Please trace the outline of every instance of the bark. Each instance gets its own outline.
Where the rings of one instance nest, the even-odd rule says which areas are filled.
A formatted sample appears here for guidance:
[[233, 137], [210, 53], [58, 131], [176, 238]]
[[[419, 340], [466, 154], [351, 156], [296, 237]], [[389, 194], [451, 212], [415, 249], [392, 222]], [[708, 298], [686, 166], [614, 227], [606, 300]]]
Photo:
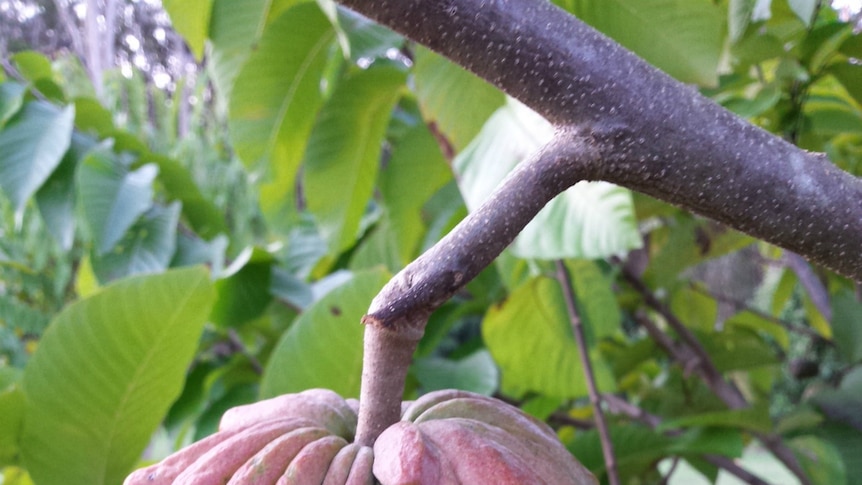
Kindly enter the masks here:
[[761, 239], [793, 251], [856, 280], [862, 280], [862, 181], [836, 168], [824, 155], [806, 152], [742, 120], [700, 95], [697, 90], [675, 81], [562, 10], [543, 0], [342, 0], [345, 5], [445, 55], [531, 107], [559, 127], [576, 127], [579, 133], [588, 133], [602, 158], [593, 177], [634, 189], [716, 220]]
[[[548, 201], [579, 180], [605, 180], [636, 190], [716, 220], [761, 239], [793, 251], [856, 280], [862, 280], [862, 181], [836, 168], [823, 155], [806, 152], [738, 118], [699, 94], [697, 90], [674, 80], [545, 0], [340, 0], [345, 5], [446, 56], [534, 109], [557, 127], [557, 137], [538, 154], [521, 165], [477, 212], [472, 213], [440, 242], [397, 275], [374, 300], [364, 322], [377, 331], [420, 335], [423, 328], [412, 316], [429, 314], [489, 264]], [[381, 392], [380, 402], [393, 403], [403, 390], [403, 374], [390, 367], [363, 374], [363, 387]], [[397, 413], [393, 411], [359, 419], [361, 429], [383, 429]], [[372, 431], [362, 438], [367, 441], [377, 438]], [[383, 362], [382, 356], [365, 356]]]

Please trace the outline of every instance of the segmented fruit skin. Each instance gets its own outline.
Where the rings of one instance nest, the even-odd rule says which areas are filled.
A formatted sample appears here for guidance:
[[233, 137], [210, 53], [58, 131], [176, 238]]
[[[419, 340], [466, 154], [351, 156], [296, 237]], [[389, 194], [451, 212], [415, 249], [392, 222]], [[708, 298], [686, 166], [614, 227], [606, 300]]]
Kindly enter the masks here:
[[299, 484], [348, 485], [420, 485], [527, 484], [597, 484], [596, 479], [562, 446], [553, 430], [544, 423], [498, 400], [465, 391], [448, 390], [432, 392], [402, 406], [402, 420], [385, 430], [372, 448], [352, 442], [356, 429], [358, 402], [346, 400], [329, 390], [313, 389], [231, 409], [222, 418], [218, 432], [166, 458], [162, 462], [136, 471], [127, 478], [123, 485], [266, 485]]

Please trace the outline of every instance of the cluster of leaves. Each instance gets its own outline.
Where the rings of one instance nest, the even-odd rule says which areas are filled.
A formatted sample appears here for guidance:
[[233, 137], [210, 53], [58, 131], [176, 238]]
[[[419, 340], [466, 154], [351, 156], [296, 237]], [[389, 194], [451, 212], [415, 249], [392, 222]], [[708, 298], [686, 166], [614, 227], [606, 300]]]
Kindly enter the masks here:
[[[174, 101], [134, 83], [123, 95], [97, 101], [87, 86], [76, 89], [56, 63], [29, 52], [12, 57], [19, 77], [0, 83], [0, 185], [5, 196], [0, 295], [0, 462], [6, 483], [62, 483], [119, 483], [150, 442], [152, 457], [211, 433], [224, 409], [260, 398], [321, 386], [357, 398], [362, 358], [360, 317], [385, 280], [435, 242], [487, 196], [510, 169], [549, 138], [551, 128], [544, 120], [451, 62], [329, 2], [199, 0], [164, 4], [195, 54], [207, 53], [206, 78], [218, 93], [214, 105], [198, 104], [194, 125], [208, 128], [192, 137], [177, 137]], [[856, 411], [862, 402], [862, 305], [849, 280], [800, 264], [792, 256], [638, 194], [605, 183], [581, 183], [551, 202], [497, 261], [432, 317], [410, 373], [406, 397], [450, 387], [509, 397], [534, 415], [550, 420], [578, 459], [600, 476], [605, 472], [597, 434], [588, 427], [593, 413], [564, 295], [573, 292], [600, 390], [624, 397], [629, 406], [610, 423], [620, 473], [626, 481], [656, 479], [680, 458], [713, 481], [720, 470], [707, 456], [738, 458], [765, 475], [776, 460], [752, 452], [756, 435], [784, 436], [815, 483], [848, 483], [862, 472], [862, 424]], [[826, 151], [840, 167], [855, 173], [862, 150], [861, 37], [817, 1], [704, 1], [585, 0], [556, 2], [680, 80], [696, 84], [725, 107], [811, 150]], [[750, 407], [732, 410], [690, 362], [680, 362], [643, 323], [672, 340], [701, 342], [706, 360], [743, 393]], [[245, 175], [258, 182], [260, 223], [252, 223], [258, 209], [246, 207]], [[573, 278], [570, 286], [554, 271], [554, 260], [561, 260]], [[245, 169], [229, 164], [228, 144]]]

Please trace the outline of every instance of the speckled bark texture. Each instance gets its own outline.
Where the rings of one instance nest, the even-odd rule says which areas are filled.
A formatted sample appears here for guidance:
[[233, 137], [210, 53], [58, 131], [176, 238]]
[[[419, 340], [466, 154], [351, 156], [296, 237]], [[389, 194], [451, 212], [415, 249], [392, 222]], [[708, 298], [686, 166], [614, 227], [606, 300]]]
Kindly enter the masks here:
[[[727, 112], [689, 86], [679, 83], [545, 0], [341, 0], [343, 4], [448, 57], [534, 109], [558, 127], [556, 138], [531, 160], [524, 162], [481, 209], [471, 214], [443, 240], [396, 276], [374, 301], [364, 322], [377, 329], [421, 335], [427, 316], [493, 260], [541, 208], [558, 193], [581, 180], [605, 180], [636, 190], [724, 223], [763, 240], [791, 250], [856, 280], [862, 280], [862, 181], [836, 168], [822, 155], [805, 152]], [[403, 387], [403, 375], [382, 369], [364, 374], [363, 385], [392, 394], [384, 402], [396, 402]], [[380, 422], [375, 429], [392, 424]]]
[[601, 153], [601, 163], [592, 169], [590, 177], [620, 184], [722, 222], [754, 236], [793, 251], [856, 280], [862, 280], [862, 181], [836, 168], [822, 155], [805, 152], [725, 111], [690, 87], [675, 81], [557, 7], [544, 0], [346, 0], [341, 3], [445, 55], [525, 103], [559, 127], [590, 135], [594, 148]]

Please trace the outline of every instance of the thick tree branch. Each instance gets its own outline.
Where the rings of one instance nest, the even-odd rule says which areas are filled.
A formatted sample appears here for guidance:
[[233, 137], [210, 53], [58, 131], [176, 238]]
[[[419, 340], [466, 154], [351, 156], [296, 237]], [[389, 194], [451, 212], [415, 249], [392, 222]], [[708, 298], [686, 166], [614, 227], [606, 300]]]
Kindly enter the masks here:
[[[862, 281], [862, 181], [838, 169], [822, 155], [808, 153], [746, 122], [701, 96], [696, 90], [675, 81], [546, 0], [342, 0], [345, 5], [445, 55], [525, 103], [559, 127], [576, 126], [589, 135], [604, 160], [599, 178], [634, 189], [709, 217], [764, 240], [796, 252], [852, 278]], [[579, 181], [573, 178], [565, 187]]]

